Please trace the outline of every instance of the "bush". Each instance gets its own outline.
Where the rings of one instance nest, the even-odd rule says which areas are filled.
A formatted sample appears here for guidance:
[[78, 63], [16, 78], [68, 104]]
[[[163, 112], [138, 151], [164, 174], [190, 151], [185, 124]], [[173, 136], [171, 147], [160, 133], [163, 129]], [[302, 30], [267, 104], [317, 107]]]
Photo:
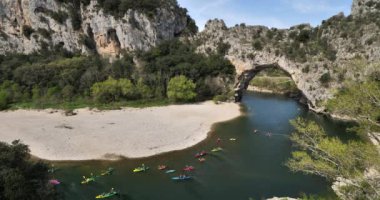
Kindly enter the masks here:
[[260, 51], [263, 50], [263, 47], [261, 42], [259, 41], [255, 41], [253, 44], [253, 48], [256, 50]]
[[0, 110], [4, 110], [8, 108], [8, 105], [9, 101], [8, 103], [9, 96], [7, 92], [3, 90], [0, 90]]
[[32, 27], [27, 25], [23, 25], [22, 30], [23, 33], [25, 37], [28, 37], [26, 38], [30, 39], [31, 34], [35, 32], [35, 31]]
[[115, 102], [120, 100], [123, 99], [131, 99], [135, 96], [134, 87], [130, 80], [126, 79], [122, 79], [116, 80], [110, 77], [105, 81], [103, 82], [95, 83], [91, 88], [91, 92], [96, 101], [103, 103], [111, 102]]
[[66, 100], [71, 101], [75, 94], [75, 88], [71, 85], [66, 85], [62, 90], [61, 92], [62, 94], [63, 99]]
[[329, 72], [328, 72], [324, 74], [320, 77], [320, 82], [324, 85], [328, 85], [332, 79], [332, 78]]
[[177, 76], [173, 78], [169, 81], [169, 82], [167, 90], [167, 94], [169, 99], [175, 102], [187, 102], [195, 99], [196, 95], [195, 91], [196, 85], [194, 82], [188, 79], [184, 76]]

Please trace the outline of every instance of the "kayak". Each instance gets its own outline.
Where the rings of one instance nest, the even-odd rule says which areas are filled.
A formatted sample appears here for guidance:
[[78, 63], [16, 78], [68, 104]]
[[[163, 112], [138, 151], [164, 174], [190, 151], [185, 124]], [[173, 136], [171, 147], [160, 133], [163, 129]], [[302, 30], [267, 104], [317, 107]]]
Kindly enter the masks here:
[[149, 168], [149, 167], [142, 166], [142, 167], [135, 168], [133, 171], [135, 173], [144, 172], [150, 169]]
[[60, 183], [61, 182], [55, 179], [52, 180], [49, 180], [49, 183], [52, 185], [59, 185]]
[[96, 196], [96, 199], [103, 199], [112, 197], [118, 194], [116, 191], [112, 191], [108, 193], [104, 193]]
[[165, 171], [166, 174], [168, 174], [176, 172], [176, 170], [169, 170]]
[[54, 173], [59, 169], [54, 167], [56, 166], [52, 165], [52, 166], [49, 170], [48, 168], [48, 173]]
[[205, 162], [207, 160], [204, 158], [199, 158], [199, 160], [198, 158], [199, 162]]
[[220, 147], [219, 147], [212, 149], [212, 152], [218, 152], [224, 150]]
[[172, 177], [172, 180], [179, 181], [191, 180], [193, 178], [190, 176], [178, 176], [176, 177]]
[[158, 170], [164, 170], [168, 167], [164, 165], [163, 165], [159, 165], [158, 168]]
[[84, 180], [80, 183], [83, 184], [88, 184], [92, 182], [95, 182], [95, 178], [93, 177], [89, 178], [85, 178], [84, 176]]
[[195, 168], [192, 166], [184, 166], [186, 167], [182, 169], [185, 171], [193, 171]]
[[198, 158], [202, 157], [207, 155], [207, 152], [203, 151], [201, 152], [196, 154], [195, 157]]
[[113, 173], [114, 169], [115, 168], [110, 168], [112, 167], [109, 168], [105, 171], [101, 173], [101, 176], [111, 175]]
[[230, 138], [230, 141], [236, 141], [236, 138]]

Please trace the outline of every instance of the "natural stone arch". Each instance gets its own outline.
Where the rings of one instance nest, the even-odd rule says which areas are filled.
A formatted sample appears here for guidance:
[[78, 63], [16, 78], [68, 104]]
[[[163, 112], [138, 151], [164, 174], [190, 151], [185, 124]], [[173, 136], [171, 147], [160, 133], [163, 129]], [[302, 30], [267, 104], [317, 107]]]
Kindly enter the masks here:
[[[246, 70], [240, 73], [236, 78], [234, 87], [235, 95], [235, 102], [241, 102], [241, 101], [243, 97], [244, 91], [246, 91], [249, 86], [250, 83], [256, 76], [258, 74], [262, 71], [267, 69], [276, 68], [281, 70], [288, 74], [292, 79], [294, 83], [295, 81], [291, 75], [291, 72], [290, 72], [283, 68], [277, 63], [272, 63], [274, 64], [267, 64], [254, 66], [252, 69]], [[307, 98], [302, 95], [302, 98], [299, 100], [303, 103], [308, 103], [308, 102]], [[298, 90], [303, 94], [302, 90], [297, 86]]]
[[[331, 83], [328, 88], [323, 86], [320, 79], [324, 74], [330, 73], [330, 69], [323, 66], [334, 66], [333, 62], [325, 58], [315, 57], [311, 57], [307, 60], [301, 61], [290, 57], [285, 53], [286, 49], [279, 46], [271, 46], [275, 44], [268, 41], [267, 36], [271, 29], [261, 26], [247, 26], [243, 25], [227, 28], [223, 20], [214, 19], [208, 22], [202, 32], [197, 35], [196, 40], [201, 42], [197, 48], [197, 52], [205, 54], [212, 52], [222, 52], [226, 58], [235, 66], [236, 72], [235, 87], [237, 96], [236, 100], [240, 101], [244, 90], [252, 77], [264, 68], [273, 67], [278, 67], [289, 74], [306, 101], [310, 109], [319, 112], [323, 112], [324, 108], [322, 103], [328, 99], [332, 98], [334, 90], [330, 88], [338, 88], [339, 84], [335, 83]], [[292, 29], [277, 30], [278, 34], [282, 35], [283, 39], [271, 39], [281, 43], [288, 40], [288, 35], [294, 30], [301, 30], [296, 27]], [[253, 45], [258, 41], [266, 41], [266, 43], [260, 42], [261, 45]], [[313, 29], [308, 25], [299, 25], [308, 29]], [[221, 47], [229, 47], [227, 48], [219, 48]], [[311, 69], [310, 71], [304, 69]]]

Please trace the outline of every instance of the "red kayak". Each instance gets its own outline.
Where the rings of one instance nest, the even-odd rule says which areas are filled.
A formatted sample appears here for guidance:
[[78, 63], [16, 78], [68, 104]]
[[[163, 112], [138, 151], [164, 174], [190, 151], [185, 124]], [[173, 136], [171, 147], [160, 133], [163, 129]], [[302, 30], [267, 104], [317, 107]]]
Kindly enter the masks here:
[[195, 168], [192, 166], [186, 166], [186, 167], [182, 169], [185, 171], [193, 171]]

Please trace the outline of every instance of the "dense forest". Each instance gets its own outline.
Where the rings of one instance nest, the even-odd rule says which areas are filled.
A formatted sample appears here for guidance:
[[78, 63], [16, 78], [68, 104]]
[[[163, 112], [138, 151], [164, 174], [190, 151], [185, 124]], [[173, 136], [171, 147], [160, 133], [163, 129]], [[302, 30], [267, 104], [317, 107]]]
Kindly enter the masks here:
[[[151, 102], [168, 102], [169, 100], [182, 102], [207, 100], [216, 97], [222, 97], [226, 98], [230, 90], [225, 83], [233, 81], [235, 70], [231, 63], [225, 59], [222, 55], [216, 54], [207, 57], [196, 53], [193, 47], [178, 40], [171, 40], [163, 43], [147, 52], [137, 52], [133, 54], [125, 54], [119, 59], [111, 63], [107, 60], [95, 55], [84, 56], [80, 55], [75, 55], [58, 48], [53, 52], [41, 52], [30, 55], [23, 55], [17, 54], [0, 56], [0, 109], [22, 106], [43, 108], [52, 106], [63, 108], [82, 104], [93, 105], [111, 104], [117, 102], [134, 102], [138, 101]], [[178, 76], [183, 76], [189, 80], [182, 83], [194, 84], [194, 87], [186, 87], [196, 94], [187, 98], [177, 99], [168, 99], [168, 85], [170, 80]], [[188, 91], [174, 90], [174, 91], [186, 93]], [[181, 87], [181, 82], [175, 86]]]

